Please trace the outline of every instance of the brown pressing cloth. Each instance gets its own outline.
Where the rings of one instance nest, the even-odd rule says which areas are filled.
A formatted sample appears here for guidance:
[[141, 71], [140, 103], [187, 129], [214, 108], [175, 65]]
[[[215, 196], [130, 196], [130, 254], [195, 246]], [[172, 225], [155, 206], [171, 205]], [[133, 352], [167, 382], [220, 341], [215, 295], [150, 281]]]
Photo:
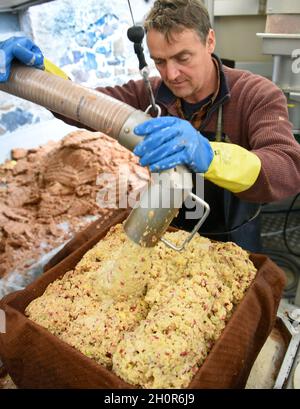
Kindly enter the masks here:
[[[127, 212], [117, 212], [109, 221], [95, 222], [83, 232], [78, 234], [55, 258], [48, 267], [52, 266], [39, 278], [25, 289], [8, 295], [0, 301], [0, 306], [6, 313], [6, 334], [0, 334], [0, 356], [8, 372], [17, 386], [23, 388], [134, 388], [108, 370], [87, 357], [24, 316], [24, 310], [33, 299], [42, 295], [48, 285], [76, 265], [86, 251], [103, 238], [111, 226], [123, 220]], [[252, 253], [251, 258], [259, 272], [255, 279], [202, 366], [191, 382], [188, 388], [244, 388], [252, 366], [275, 322], [277, 309], [285, 282], [285, 273], [266, 256]]]

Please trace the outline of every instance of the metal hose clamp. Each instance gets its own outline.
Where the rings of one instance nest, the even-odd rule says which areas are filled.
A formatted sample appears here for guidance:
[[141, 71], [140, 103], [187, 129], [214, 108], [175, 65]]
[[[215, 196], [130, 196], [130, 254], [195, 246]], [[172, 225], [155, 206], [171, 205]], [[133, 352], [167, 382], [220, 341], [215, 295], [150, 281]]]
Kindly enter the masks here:
[[146, 108], [145, 113], [148, 114], [151, 109], [155, 109], [157, 113], [157, 117], [160, 117], [161, 115], [161, 107], [159, 105], [155, 104], [154, 106], [151, 104]]

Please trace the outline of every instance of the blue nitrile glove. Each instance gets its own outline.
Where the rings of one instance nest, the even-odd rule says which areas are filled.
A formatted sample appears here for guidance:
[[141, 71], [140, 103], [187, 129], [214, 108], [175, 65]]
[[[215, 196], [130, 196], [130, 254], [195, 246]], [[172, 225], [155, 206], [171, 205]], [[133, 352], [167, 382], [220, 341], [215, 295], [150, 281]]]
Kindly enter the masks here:
[[159, 117], [147, 121], [135, 127], [134, 131], [136, 135], [144, 136], [144, 140], [137, 145], [133, 152], [140, 157], [140, 164], [143, 166], [149, 166], [150, 171], [158, 172], [163, 170], [172, 168], [178, 165], [186, 165], [193, 171], [197, 173], [205, 173], [210, 165], [214, 155], [213, 151], [208, 140], [204, 137], [187, 121], [176, 117]]
[[37, 68], [44, 68], [44, 59], [43, 55], [41, 51], [29, 38], [23, 37], [12, 37], [0, 43], [0, 82], [4, 82], [8, 80], [10, 74], [11, 64], [13, 59], [17, 59], [22, 63], [29, 66], [33, 66]]

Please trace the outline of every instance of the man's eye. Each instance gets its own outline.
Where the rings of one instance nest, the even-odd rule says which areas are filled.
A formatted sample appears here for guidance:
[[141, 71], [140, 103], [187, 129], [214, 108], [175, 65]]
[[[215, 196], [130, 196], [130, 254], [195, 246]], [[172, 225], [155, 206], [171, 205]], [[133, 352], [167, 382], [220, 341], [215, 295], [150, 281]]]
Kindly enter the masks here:
[[189, 56], [186, 56], [178, 58], [178, 61], [182, 63], [190, 61], [189, 60]]

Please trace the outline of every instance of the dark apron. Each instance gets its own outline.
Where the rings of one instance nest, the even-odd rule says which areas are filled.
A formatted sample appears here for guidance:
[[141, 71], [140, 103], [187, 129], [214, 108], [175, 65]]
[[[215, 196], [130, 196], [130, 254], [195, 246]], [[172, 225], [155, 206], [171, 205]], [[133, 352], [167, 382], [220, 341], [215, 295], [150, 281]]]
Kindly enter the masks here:
[[[204, 199], [210, 206], [210, 214], [199, 230], [200, 234], [213, 240], [224, 241], [232, 241], [248, 251], [257, 252], [261, 252], [260, 223], [260, 219], [259, 214], [260, 208], [259, 204], [243, 201], [229, 191], [222, 188], [206, 180], [204, 182]], [[186, 211], [191, 212], [192, 209], [187, 209], [184, 204], [177, 217], [172, 221], [172, 225], [179, 228], [187, 231], [191, 231], [199, 219], [186, 219]], [[200, 132], [211, 141], [219, 141], [226, 142], [226, 136], [222, 132], [222, 105], [218, 112], [217, 130], [215, 134], [205, 132], [205, 130]], [[196, 175], [193, 173], [193, 178], [194, 186], [193, 191], [196, 195]]]

